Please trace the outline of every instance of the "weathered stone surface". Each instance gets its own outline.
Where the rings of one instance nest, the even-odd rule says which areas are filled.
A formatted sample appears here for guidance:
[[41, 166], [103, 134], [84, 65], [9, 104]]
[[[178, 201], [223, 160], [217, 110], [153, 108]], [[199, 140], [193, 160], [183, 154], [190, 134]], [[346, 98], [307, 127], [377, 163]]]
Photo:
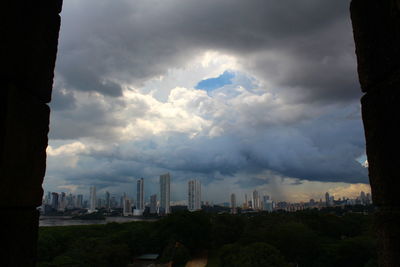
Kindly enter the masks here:
[[350, 7], [353, 26], [354, 37], [356, 44], [356, 50], [358, 65], [358, 72], [362, 90], [365, 92], [383, 88], [379, 84], [383, 82], [387, 79], [399, 78], [400, 70], [400, 51], [399, 47], [400, 39], [400, 10], [398, 6], [399, 1], [393, 0], [378, 1], [374, 0], [353, 0]]
[[362, 90], [367, 93], [362, 97], [362, 116], [364, 125], [366, 141], [366, 148], [369, 166], [369, 175], [372, 191], [373, 202], [379, 208], [375, 215], [375, 228], [377, 232], [379, 247], [379, 266], [400, 266], [400, 237], [399, 233], [400, 221], [400, 200], [398, 192], [400, 187], [399, 171], [400, 161], [398, 154], [400, 147], [400, 114], [399, 110], [400, 94], [400, 1], [396, 0], [377, 1], [373, 0], [352, 0], [350, 9], [351, 13], [358, 65], [358, 73]]
[[42, 193], [42, 183], [45, 172], [46, 162], [47, 135], [49, 127], [49, 107], [45, 104], [39, 101], [24, 90], [20, 90], [11, 84], [2, 90], [8, 90], [7, 99], [7, 110], [6, 110], [4, 135], [5, 139], [3, 146], [0, 165], [0, 175], [2, 182], [2, 186], [5, 190], [0, 195], [0, 207], [36, 207], [41, 205]]
[[61, 12], [62, 0], [41, 0], [39, 1], [17, 1], [8, 3], [5, 8], [7, 11], [4, 15], [8, 25], [5, 30], [5, 45], [6, 49], [1, 52], [5, 55], [2, 57], [5, 61], [1, 70], [1, 76], [5, 76], [6, 79], [13, 82], [20, 89], [25, 90], [38, 98], [38, 100], [48, 103], [51, 99], [51, 95], [57, 49], [58, 35], [60, 24], [59, 10]]
[[362, 114], [365, 131], [366, 141], [367, 146], [366, 148], [369, 165], [369, 175], [372, 188], [372, 195], [375, 205], [382, 206], [395, 206], [400, 207], [400, 199], [398, 194], [400, 186], [399, 172], [400, 160], [398, 153], [400, 146], [400, 118], [398, 108], [398, 103], [400, 103], [400, 86], [394, 87], [391, 91], [387, 88], [384, 90], [377, 90], [372, 93], [368, 93], [362, 97]]
[[2, 29], [2, 35], [4, 42], [1, 50], [2, 60], [0, 72], [1, 81], [0, 89], [0, 206], [3, 218], [0, 233], [2, 244], [6, 246], [1, 251], [1, 266], [34, 266], [35, 262], [38, 222], [38, 213], [35, 208], [41, 204], [43, 191], [42, 184], [45, 173], [46, 159], [47, 136], [49, 127], [49, 108], [46, 103], [50, 102], [60, 23], [61, 0], [39, 0], [37, 1], [10, 1], [2, 5], [2, 19], [7, 23]]

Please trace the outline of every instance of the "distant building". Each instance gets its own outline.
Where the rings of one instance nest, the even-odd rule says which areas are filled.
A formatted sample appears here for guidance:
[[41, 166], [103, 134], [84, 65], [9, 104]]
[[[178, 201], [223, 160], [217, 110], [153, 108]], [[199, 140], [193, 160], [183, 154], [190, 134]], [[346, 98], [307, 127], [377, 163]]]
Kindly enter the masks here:
[[58, 193], [54, 192], [52, 194], [51, 203], [51, 207], [56, 210], [58, 209], [59, 203], [59, 197]]
[[89, 212], [95, 212], [96, 210], [96, 188], [97, 187], [93, 186], [91, 188], [90, 186], [90, 191], [89, 208]]
[[67, 203], [66, 208], [69, 209], [75, 208], [74, 198], [74, 194], [73, 196], [70, 192], [70, 194], [68, 194], [67, 199]]
[[78, 194], [76, 200], [76, 204], [74, 205], [78, 208], [83, 208], [83, 196], [82, 194]]
[[231, 212], [232, 214], [236, 214], [237, 212], [236, 197], [236, 195], [232, 193], [230, 198], [231, 202]]
[[252, 206], [254, 210], [259, 210], [260, 208], [260, 201], [259, 194], [257, 190], [254, 190], [253, 193]]
[[110, 194], [107, 190], [105, 193], [105, 208], [108, 210], [112, 209], [111, 208], [111, 203]]
[[116, 196], [112, 196], [110, 200], [110, 207], [112, 208], [116, 208], [118, 205], [117, 201], [115, 197]]
[[47, 195], [45, 198], [45, 204], [50, 205], [51, 205], [51, 192], [49, 191], [48, 190]]
[[122, 208], [123, 210], [124, 204], [124, 196], [122, 196], [120, 197], [119, 208]]
[[162, 214], [169, 214], [170, 212], [170, 175], [169, 173], [165, 173], [167, 174], [160, 175], [160, 202], [159, 213]]
[[330, 205], [330, 196], [328, 192], [326, 192], [325, 197], [325, 201], [326, 207], [329, 207]]
[[273, 211], [273, 202], [268, 195], [264, 195], [266, 196], [263, 196], [262, 207], [263, 205], [263, 210], [271, 212]]
[[158, 195], [154, 194], [150, 196], [150, 213], [153, 214], [157, 213], [157, 196]]
[[63, 191], [60, 196], [59, 201], [58, 210], [61, 211], [65, 211], [67, 204], [66, 195]]
[[143, 211], [145, 207], [144, 202], [144, 180], [145, 179], [141, 178], [137, 180], [137, 196], [136, 205], [136, 209]]
[[196, 211], [201, 209], [201, 184], [199, 180], [193, 179], [195, 180], [190, 180], [188, 183], [188, 210], [191, 211]]
[[132, 202], [130, 198], [128, 198], [124, 193], [123, 202], [123, 216], [131, 216], [132, 214]]
[[372, 203], [371, 194], [369, 193], [366, 194], [367, 205], [370, 205]]

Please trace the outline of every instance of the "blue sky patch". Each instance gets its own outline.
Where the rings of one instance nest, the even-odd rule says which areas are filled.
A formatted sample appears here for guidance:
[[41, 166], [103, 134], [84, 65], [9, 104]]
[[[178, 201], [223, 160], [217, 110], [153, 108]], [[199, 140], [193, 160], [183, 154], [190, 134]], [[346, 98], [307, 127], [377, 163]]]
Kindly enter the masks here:
[[199, 89], [209, 91], [222, 87], [225, 85], [232, 84], [232, 83], [231, 79], [235, 77], [234, 73], [230, 71], [226, 71], [218, 77], [206, 79], [199, 82], [195, 87], [195, 89]]

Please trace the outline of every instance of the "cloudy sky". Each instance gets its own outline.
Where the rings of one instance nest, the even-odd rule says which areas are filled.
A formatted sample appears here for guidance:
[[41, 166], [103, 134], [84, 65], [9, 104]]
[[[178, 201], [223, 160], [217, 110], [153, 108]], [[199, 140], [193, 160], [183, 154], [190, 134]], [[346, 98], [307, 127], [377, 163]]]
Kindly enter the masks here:
[[116, 195], [123, 193], [134, 196], [136, 178], [144, 177], [146, 195], [158, 193], [158, 176], [169, 171], [172, 176], [172, 201], [186, 200], [187, 180], [195, 178], [200, 179], [203, 187], [203, 199], [215, 202], [227, 201], [230, 193], [236, 193], [239, 201], [248, 193], [255, 189], [278, 200], [307, 200], [312, 197], [319, 199], [327, 190], [339, 197], [350, 196], [369, 190], [365, 157], [365, 146], [360, 111], [359, 99], [361, 95], [357, 78], [352, 32], [347, 0], [334, 1], [328, 0], [281, 1], [263, 0], [135, 0], [69, 0], [64, 3], [53, 94], [47, 171], [43, 189], [58, 192], [63, 191], [89, 194], [89, 186], [95, 185], [99, 192], [107, 190]]

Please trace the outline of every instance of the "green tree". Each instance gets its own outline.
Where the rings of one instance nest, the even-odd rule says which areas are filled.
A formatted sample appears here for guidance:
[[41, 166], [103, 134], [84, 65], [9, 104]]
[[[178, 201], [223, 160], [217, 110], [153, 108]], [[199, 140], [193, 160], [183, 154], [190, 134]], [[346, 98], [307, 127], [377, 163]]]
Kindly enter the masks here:
[[221, 250], [220, 255], [222, 266], [243, 267], [255, 267], [259, 266], [266, 267], [281, 267], [288, 266], [280, 252], [274, 247], [266, 243], [257, 242], [241, 248], [238, 244], [233, 244], [225, 245]]

